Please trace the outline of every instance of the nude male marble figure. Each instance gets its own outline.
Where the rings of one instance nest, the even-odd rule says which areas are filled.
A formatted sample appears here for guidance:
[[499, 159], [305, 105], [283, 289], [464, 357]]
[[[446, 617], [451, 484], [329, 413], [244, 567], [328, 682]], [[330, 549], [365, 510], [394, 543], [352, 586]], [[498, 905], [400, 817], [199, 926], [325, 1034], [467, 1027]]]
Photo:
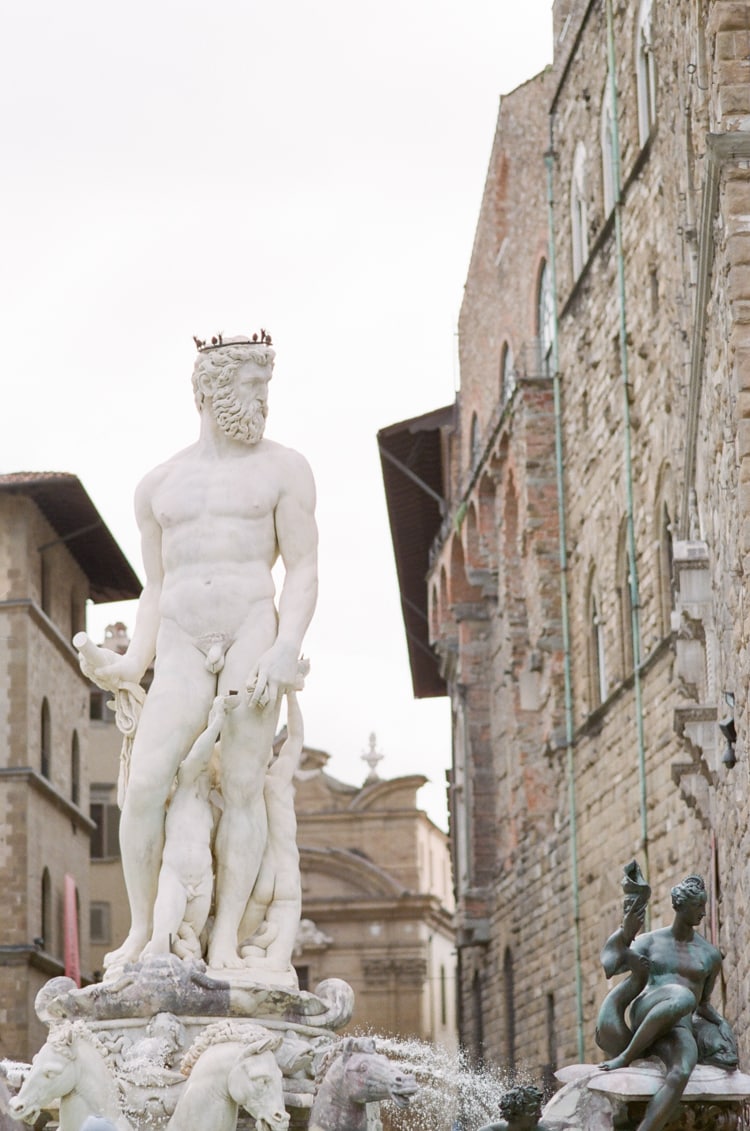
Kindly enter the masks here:
[[[226, 714], [222, 731], [221, 775], [224, 806], [216, 837], [216, 914], [207, 952], [210, 968], [239, 968], [238, 929], [259, 870], [268, 834], [263, 788], [282, 696], [298, 685], [298, 659], [317, 598], [317, 533], [314, 515], [315, 491], [310, 467], [300, 454], [263, 437], [275, 353], [264, 331], [259, 342], [232, 338], [199, 349], [193, 373], [193, 387], [200, 416], [199, 440], [148, 473], [136, 490], [135, 507], [141, 534], [146, 583], [139, 604], [132, 640], [124, 656], [100, 650], [101, 666], [91, 670], [94, 679], [109, 690], [139, 682], [155, 655], [154, 676], [134, 739], [120, 827], [122, 861], [131, 910], [131, 929], [123, 945], [106, 959], [109, 966], [137, 960], [149, 941], [164, 839], [164, 809], [179, 764], [205, 727], [214, 697], [241, 689], [249, 707]], [[280, 555], [286, 570], [277, 609], [272, 567]]]

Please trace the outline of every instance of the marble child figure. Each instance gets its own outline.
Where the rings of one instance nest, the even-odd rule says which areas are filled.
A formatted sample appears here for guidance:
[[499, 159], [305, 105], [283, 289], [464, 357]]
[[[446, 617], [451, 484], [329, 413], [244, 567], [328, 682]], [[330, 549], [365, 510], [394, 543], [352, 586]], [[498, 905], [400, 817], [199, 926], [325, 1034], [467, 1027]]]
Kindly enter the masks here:
[[271, 971], [289, 972], [292, 968], [292, 956], [300, 920], [302, 900], [293, 780], [298, 768], [304, 740], [302, 717], [295, 691], [287, 692], [287, 737], [278, 755], [265, 774], [264, 795], [268, 825], [267, 844], [256, 884], [246, 909], [239, 932], [240, 940], [249, 939], [245, 945], [240, 945], [241, 954], [253, 959], [256, 967], [264, 965]]
[[211, 845], [214, 828], [214, 813], [210, 798], [213, 783], [210, 765], [226, 713], [240, 705], [239, 695], [216, 696], [207, 721], [207, 725], [179, 767], [175, 792], [169, 804], [165, 824], [165, 841], [153, 915], [153, 933], [142, 954], [169, 954], [171, 949], [180, 957], [201, 958], [200, 938], [209, 916], [213, 889], [213, 862]]
[[[313, 614], [317, 593], [317, 534], [314, 516], [315, 490], [309, 466], [301, 455], [263, 437], [274, 355], [268, 336], [262, 331], [259, 340], [233, 338], [200, 345], [192, 379], [200, 420], [199, 440], [149, 472], [136, 490], [136, 515], [141, 532], [146, 583], [140, 601], [132, 640], [124, 656], [99, 649], [99, 666], [86, 655], [87, 670], [100, 686], [112, 691], [138, 683], [155, 656], [154, 675], [134, 738], [120, 826], [122, 860], [131, 913], [131, 929], [123, 945], [106, 959], [110, 967], [139, 959], [150, 940], [165, 833], [165, 808], [179, 764], [205, 729], [214, 698], [238, 689], [242, 702], [223, 719], [221, 750], [223, 808], [215, 839], [215, 917], [208, 944], [208, 965], [216, 970], [242, 967], [237, 934], [266, 849], [267, 821], [263, 790], [282, 696], [299, 685], [298, 665], [302, 640]], [[277, 608], [272, 567], [280, 556], [286, 570]]]
[[[728, 1024], [710, 1004], [711, 993], [721, 969], [721, 953], [696, 931], [705, 915], [707, 893], [701, 876], [690, 875], [670, 891], [674, 916], [671, 926], [636, 936], [643, 922], [645, 902], [627, 902], [622, 926], [610, 937], [601, 954], [607, 976], [628, 972], [628, 978], [611, 990], [600, 1010], [596, 1041], [612, 1057], [600, 1066], [608, 1072], [629, 1065], [638, 1058], [655, 1054], [666, 1066], [666, 1078], [649, 1103], [637, 1131], [661, 1131], [675, 1113], [693, 1069], [700, 1062], [729, 1067], [737, 1066], [736, 1044]], [[625, 1010], [630, 1006], [629, 1023], [625, 1019]]]

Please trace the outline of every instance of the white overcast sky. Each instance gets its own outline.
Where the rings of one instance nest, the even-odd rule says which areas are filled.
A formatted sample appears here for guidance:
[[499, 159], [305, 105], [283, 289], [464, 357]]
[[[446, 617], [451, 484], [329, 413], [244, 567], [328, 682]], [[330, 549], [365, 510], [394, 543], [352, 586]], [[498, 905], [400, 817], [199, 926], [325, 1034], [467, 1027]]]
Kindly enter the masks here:
[[[135, 484], [149, 468], [194, 440], [198, 426], [190, 389], [193, 337], [270, 329], [278, 353], [266, 434], [305, 453], [317, 478], [321, 543], [321, 599], [304, 647], [313, 665], [303, 700], [307, 743], [329, 751], [334, 775], [359, 784], [368, 770], [359, 758], [375, 730], [385, 777], [422, 772], [431, 779], [419, 802], [444, 825], [444, 774], [451, 761], [448, 702], [413, 700], [375, 435], [379, 428], [453, 401], [457, 375], [455, 330], [500, 97], [551, 62], [551, 0], [147, 0], [115, 5], [96, 0], [12, 4], [2, 23], [3, 176], [0, 182], [5, 395], [0, 420], [0, 471], [58, 470], [77, 474], [139, 575], [143, 576], [131, 501]], [[110, 620], [135, 618], [132, 606], [101, 606], [88, 616], [97, 639]]]

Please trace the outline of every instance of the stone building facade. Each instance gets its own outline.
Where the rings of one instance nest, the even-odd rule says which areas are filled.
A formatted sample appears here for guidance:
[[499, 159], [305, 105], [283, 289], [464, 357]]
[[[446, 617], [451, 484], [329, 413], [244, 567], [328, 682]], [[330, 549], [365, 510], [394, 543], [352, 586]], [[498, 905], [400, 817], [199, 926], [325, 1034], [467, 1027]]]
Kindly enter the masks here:
[[4, 896], [0, 954], [0, 1054], [28, 1060], [46, 1038], [46, 1029], [37, 1019], [32, 1005], [37, 992], [48, 978], [62, 973], [76, 966], [72, 930], [78, 930], [78, 963], [83, 979], [89, 975], [89, 840], [94, 826], [89, 818], [89, 693], [70, 642], [73, 634], [85, 627], [86, 602], [127, 599], [138, 595], [140, 584], [76, 476], [54, 473], [21, 473], [0, 475], [0, 615], [2, 619], [0, 662], [0, 876]]
[[[433, 508], [433, 526], [406, 564], [399, 467], [383, 465], [402, 588], [421, 571], [424, 607], [423, 647], [432, 647], [453, 706], [454, 758], [451, 774], [451, 831], [457, 905], [461, 1038], [473, 1055], [547, 1074], [558, 1064], [597, 1056], [593, 1027], [606, 984], [598, 962], [599, 946], [618, 919], [621, 865], [636, 856], [653, 887], [652, 926], [669, 921], [669, 889], [685, 872], [701, 871], [711, 889], [706, 931], [726, 955], [726, 973], [715, 1002], [736, 1025], [747, 1057], [750, 974], [747, 691], [750, 662], [744, 576], [750, 557], [750, 4], [717, 0], [640, 0], [634, 4], [557, 0], [553, 10], [555, 55], [552, 67], [502, 99], [459, 323], [461, 385], [454, 409], [429, 425], [439, 466], [412, 450], [412, 496]], [[405, 430], [393, 425], [381, 432], [381, 449]], [[426, 677], [414, 684], [418, 695], [441, 690]]]

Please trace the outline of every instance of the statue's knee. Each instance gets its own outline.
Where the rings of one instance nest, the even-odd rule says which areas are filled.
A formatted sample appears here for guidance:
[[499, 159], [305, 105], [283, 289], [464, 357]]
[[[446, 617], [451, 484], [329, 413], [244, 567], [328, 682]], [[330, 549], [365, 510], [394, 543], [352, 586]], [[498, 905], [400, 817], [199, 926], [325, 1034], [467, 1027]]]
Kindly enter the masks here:
[[674, 1090], [682, 1092], [686, 1086], [692, 1071], [692, 1067], [682, 1066], [677, 1066], [672, 1068], [667, 1072], [666, 1081], [670, 1086]]

